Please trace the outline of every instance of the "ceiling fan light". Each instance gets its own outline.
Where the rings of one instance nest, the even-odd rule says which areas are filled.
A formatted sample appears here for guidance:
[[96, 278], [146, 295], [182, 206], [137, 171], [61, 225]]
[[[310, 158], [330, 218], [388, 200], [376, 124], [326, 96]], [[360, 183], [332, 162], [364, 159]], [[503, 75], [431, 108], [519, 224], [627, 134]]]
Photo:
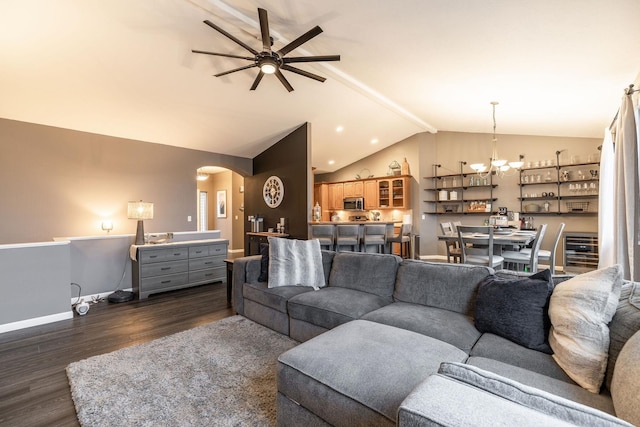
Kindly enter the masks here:
[[509, 162], [508, 164], [511, 168], [516, 169], [520, 169], [524, 164], [524, 162], [522, 161], [515, 161], [513, 162]]
[[495, 159], [491, 161], [491, 165], [497, 168], [499, 168], [507, 164], [507, 160], [501, 159]]
[[499, 169], [501, 172], [505, 172], [509, 170], [510, 168], [510, 166], [505, 164], [505, 165], [500, 166]]
[[486, 166], [484, 164], [480, 163], [475, 163], [477, 164], [471, 164], [470, 167], [473, 170], [477, 172], [483, 172], [485, 169], [486, 171]]
[[276, 70], [276, 66], [273, 64], [269, 62], [265, 63], [263, 63], [260, 67], [261, 71], [266, 74], [274, 74]]

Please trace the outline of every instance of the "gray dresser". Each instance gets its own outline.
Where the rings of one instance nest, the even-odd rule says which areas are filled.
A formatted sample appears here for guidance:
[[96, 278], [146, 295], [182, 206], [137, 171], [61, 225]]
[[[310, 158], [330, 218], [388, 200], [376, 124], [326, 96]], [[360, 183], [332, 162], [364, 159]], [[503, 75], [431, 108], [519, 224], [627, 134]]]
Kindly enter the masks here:
[[133, 289], [140, 299], [146, 298], [151, 294], [214, 282], [226, 282], [226, 268], [224, 260], [227, 256], [228, 248], [228, 239], [209, 239], [202, 240], [151, 245], [138, 246], [135, 253], [136, 257], [132, 261], [132, 267]]

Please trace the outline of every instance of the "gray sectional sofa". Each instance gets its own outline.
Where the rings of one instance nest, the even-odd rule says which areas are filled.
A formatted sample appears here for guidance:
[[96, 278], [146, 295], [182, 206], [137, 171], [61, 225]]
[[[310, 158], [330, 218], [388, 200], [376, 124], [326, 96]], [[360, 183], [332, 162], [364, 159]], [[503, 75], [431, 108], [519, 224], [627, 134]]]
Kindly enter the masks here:
[[[589, 392], [574, 382], [548, 353], [527, 348], [501, 336], [477, 330], [474, 321], [479, 282], [492, 275], [511, 277], [512, 273], [496, 272], [487, 267], [406, 260], [390, 255], [321, 251], [326, 285], [318, 290], [303, 286], [268, 287], [268, 282], [257, 280], [266, 273], [261, 255], [235, 259], [233, 271], [233, 304], [237, 313], [301, 342], [298, 346], [280, 356], [278, 362], [278, 426], [374, 426], [546, 425], [630, 425], [621, 418], [637, 423], [640, 419], [639, 375], [640, 333], [640, 291], [636, 292], [634, 283], [624, 283], [617, 312], [610, 324], [611, 344], [605, 384], [599, 394]], [[612, 380], [614, 370], [618, 364], [618, 377], [626, 379]]]

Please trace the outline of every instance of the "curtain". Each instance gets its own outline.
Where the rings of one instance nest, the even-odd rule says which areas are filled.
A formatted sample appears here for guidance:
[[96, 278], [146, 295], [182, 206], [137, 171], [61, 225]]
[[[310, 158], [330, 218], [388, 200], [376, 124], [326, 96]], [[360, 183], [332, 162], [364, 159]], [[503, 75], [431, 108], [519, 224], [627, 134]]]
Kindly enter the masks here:
[[[640, 111], [638, 111], [638, 93], [628, 90], [623, 98], [616, 127], [615, 153], [613, 176], [613, 211], [610, 217], [604, 212], [603, 221], [612, 219], [613, 227], [613, 238], [612, 251], [613, 261], [622, 266], [624, 278], [629, 280], [640, 281], [640, 231], [639, 208], [640, 198], [639, 194], [640, 186], [639, 155], [638, 144], [640, 140]], [[606, 258], [609, 254], [603, 254]], [[601, 233], [606, 232], [599, 229]]]
[[610, 128], [606, 128], [604, 140], [602, 145], [599, 174], [600, 174], [599, 189], [598, 225], [599, 247], [599, 268], [609, 267], [616, 264], [614, 253], [614, 207], [615, 193], [610, 189], [614, 188], [614, 166], [615, 158], [613, 141]]

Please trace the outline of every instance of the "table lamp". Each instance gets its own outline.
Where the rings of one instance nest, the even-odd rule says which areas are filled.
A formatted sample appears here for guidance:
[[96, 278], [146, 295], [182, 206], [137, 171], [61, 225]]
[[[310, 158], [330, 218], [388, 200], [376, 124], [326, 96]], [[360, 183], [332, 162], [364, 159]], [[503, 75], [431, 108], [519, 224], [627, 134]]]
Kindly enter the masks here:
[[128, 202], [128, 218], [138, 220], [137, 225], [137, 229], [135, 241], [135, 245], [145, 245], [144, 236], [144, 231], [143, 220], [148, 219], [153, 219], [153, 203], [147, 202], [143, 202], [142, 200], [138, 202]]

